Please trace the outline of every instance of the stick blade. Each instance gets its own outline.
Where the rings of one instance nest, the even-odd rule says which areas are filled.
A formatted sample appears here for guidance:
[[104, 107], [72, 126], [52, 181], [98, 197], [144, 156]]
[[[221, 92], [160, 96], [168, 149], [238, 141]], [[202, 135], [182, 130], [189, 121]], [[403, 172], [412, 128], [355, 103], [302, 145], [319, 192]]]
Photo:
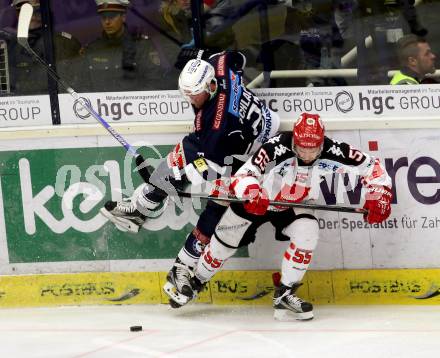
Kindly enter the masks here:
[[17, 34], [17, 41], [22, 45], [28, 44], [27, 43], [29, 28], [30, 24], [33, 13], [33, 6], [28, 3], [26, 3], [21, 6], [20, 11], [18, 23]]

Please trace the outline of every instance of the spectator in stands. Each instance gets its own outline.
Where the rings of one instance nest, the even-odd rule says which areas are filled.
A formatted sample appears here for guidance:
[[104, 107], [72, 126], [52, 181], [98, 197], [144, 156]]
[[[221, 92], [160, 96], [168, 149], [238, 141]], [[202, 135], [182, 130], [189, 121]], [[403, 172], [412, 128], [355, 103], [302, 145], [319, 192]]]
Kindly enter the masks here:
[[436, 56], [432, 51], [430, 46], [426, 40], [413, 34], [412, 34], [401, 37], [397, 44], [397, 53], [401, 68], [393, 77], [390, 84], [394, 85], [411, 84], [420, 84], [427, 74], [431, 74], [435, 72], [435, 64]]
[[182, 43], [187, 43], [192, 40], [191, 27], [191, 19], [190, 0], [163, 0], [160, 5], [161, 25], [169, 34]]
[[[219, 50], [230, 49], [235, 47], [235, 36], [228, 20], [231, 19], [233, 12], [232, 0], [203, 0], [203, 15], [205, 31], [204, 48]], [[195, 45], [192, 33], [191, 9], [189, 0], [163, 0], [161, 6], [162, 22], [171, 34], [184, 43], [183, 48], [193, 48]]]
[[130, 5], [130, 0], [96, 0], [97, 8], [103, 31], [102, 36], [88, 45], [85, 51], [91, 81], [81, 90], [86, 91], [130, 91], [150, 89], [165, 89], [166, 82], [160, 69], [160, 59], [152, 41], [147, 35], [136, 35], [129, 33], [125, 23], [127, 10]]
[[[412, 33], [418, 36], [426, 36], [427, 30], [420, 24], [415, 5], [415, 0], [382, 0], [378, 1], [358, 0], [359, 6], [359, 13], [362, 25], [357, 34], [358, 62], [358, 74], [359, 84], [383, 84], [389, 81], [387, 74], [388, 70], [393, 69], [398, 60], [396, 56], [397, 42], [400, 38], [406, 34]], [[372, 38], [372, 44], [370, 48], [365, 48], [365, 38], [369, 36]]]
[[[45, 46], [43, 38], [44, 31], [40, 9], [40, 0], [13, 0], [11, 5], [15, 7], [18, 16], [21, 7], [24, 3], [28, 3], [32, 5], [34, 10], [29, 29], [29, 45], [40, 57], [53, 64], [53, 68], [58, 72], [61, 77], [68, 79], [70, 83], [75, 84], [71, 75], [72, 60], [79, 56], [81, 45], [79, 41], [70, 34], [65, 32], [59, 33], [55, 33], [53, 37], [54, 54], [45, 53]], [[11, 94], [18, 95], [44, 94], [48, 92], [48, 77], [46, 71], [16, 42], [16, 30], [11, 30], [9, 33], [7, 28], [3, 33], [10, 35], [5, 38], [8, 44], [8, 53]]]
[[232, 29], [233, 16], [235, 16], [234, 7], [231, 0], [204, 0], [204, 17], [206, 34], [205, 39], [205, 44], [207, 48], [218, 50], [235, 49], [235, 35]]

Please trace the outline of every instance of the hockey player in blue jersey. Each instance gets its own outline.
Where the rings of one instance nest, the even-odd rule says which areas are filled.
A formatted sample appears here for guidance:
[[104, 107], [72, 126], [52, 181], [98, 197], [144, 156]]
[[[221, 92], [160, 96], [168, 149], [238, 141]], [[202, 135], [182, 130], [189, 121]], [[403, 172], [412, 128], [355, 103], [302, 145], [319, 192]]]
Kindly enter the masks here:
[[313, 305], [296, 296], [296, 291], [310, 264], [318, 241], [319, 226], [313, 210], [269, 205], [270, 200], [292, 202], [300, 202], [316, 199], [319, 194], [319, 186], [322, 176], [335, 173], [346, 174], [355, 174], [359, 176], [366, 191], [364, 207], [366, 211], [363, 218], [370, 224], [380, 223], [388, 218], [391, 212], [391, 179], [379, 160], [345, 143], [334, 140], [324, 135], [324, 127], [318, 114], [303, 113], [295, 124], [292, 132], [283, 132], [271, 138], [257, 150], [235, 174], [232, 179], [231, 192], [238, 198], [243, 199], [243, 203], [232, 203], [219, 222], [209, 243], [205, 248], [197, 265], [191, 282], [193, 290], [198, 291], [222, 268], [225, 261], [233, 255], [237, 249], [254, 241], [256, 231], [262, 224], [270, 222], [277, 228], [275, 236], [281, 234], [290, 242], [283, 255], [281, 266], [281, 284], [275, 288], [273, 302], [275, 318], [281, 320], [297, 319], [306, 320], [313, 318]]
[[[263, 143], [277, 132], [279, 127], [279, 117], [271, 111], [249, 90], [243, 85], [242, 74], [245, 64], [245, 57], [239, 52], [231, 51], [213, 55], [208, 60], [194, 59], [187, 62], [179, 77], [179, 89], [184, 97], [190, 102], [195, 112], [194, 131], [183, 138], [168, 155], [152, 174], [150, 180], [138, 197], [120, 202], [109, 201], [100, 212], [122, 230], [137, 232], [149, 215], [160, 207], [163, 201], [171, 194], [176, 194], [176, 188], [182, 189], [190, 181], [203, 179], [211, 179], [227, 165], [231, 165], [232, 172], [242, 164], [235, 155], [250, 155]], [[228, 207], [209, 200], [196, 226], [188, 236], [176, 259], [175, 263], [167, 276], [168, 281], [164, 288], [165, 292], [170, 298], [170, 304], [174, 307], [180, 306], [193, 298], [193, 290], [190, 284], [192, 270], [197, 263], [205, 245], [208, 244], [218, 221]]]

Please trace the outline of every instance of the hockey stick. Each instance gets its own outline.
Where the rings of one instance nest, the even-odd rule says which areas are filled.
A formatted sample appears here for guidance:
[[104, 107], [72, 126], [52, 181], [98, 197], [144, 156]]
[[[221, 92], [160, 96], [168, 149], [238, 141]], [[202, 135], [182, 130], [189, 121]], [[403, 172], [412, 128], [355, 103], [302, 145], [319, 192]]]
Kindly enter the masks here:
[[[363, 208], [357, 208], [345, 206], [331, 205], [324, 205], [310, 204], [300, 203], [281, 201], [269, 201], [269, 205], [286, 207], [299, 208], [309, 209], [316, 210], [331, 211], [363, 214], [369, 212]], [[194, 198], [198, 198], [206, 200], [221, 201], [233, 203], [245, 203], [246, 200], [234, 197], [219, 197], [206, 195], [202, 193], [191, 193], [179, 191], [178, 192], [179, 197]]]
[[138, 171], [145, 182], [149, 183], [150, 174], [146, 166], [144, 158], [113, 128], [95, 111], [85, 98], [79, 96], [71, 86], [64, 82], [52, 68], [29, 46], [28, 37], [29, 27], [33, 12], [33, 7], [28, 3], [26, 3], [21, 6], [18, 23], [17, 34], [17, 42], [36, 60], [45, 68], [46, 72], [74, 98], [77, 103], [78, 103], [94, 117], [135, 159]]

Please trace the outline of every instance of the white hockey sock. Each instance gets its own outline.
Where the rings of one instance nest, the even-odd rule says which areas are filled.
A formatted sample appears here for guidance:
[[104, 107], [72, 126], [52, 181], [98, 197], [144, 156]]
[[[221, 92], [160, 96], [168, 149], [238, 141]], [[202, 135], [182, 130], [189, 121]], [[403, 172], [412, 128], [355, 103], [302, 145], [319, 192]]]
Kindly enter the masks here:
[[284, 254], [282, 261], [281, 270], [281, 283], [287, 286], [291, 287], [293, 283], [300, 282], [303, 278], [306, 272], [310, 262], [312, 255], [312, 250], [303, 250], [295, 247], [294, 243], [290, 243]]
[[283, 230], [284, 234], [290, 237], [290, 242], [283, 256], [281, 268], [282, 274], [281, 283], [287, 286], [291, 287], [293, 283], [301, 282], [311, 262], [313, 253], [319, 238], [319, 228], [316, 220], [308, 217], [300, 217]]
[[236, 249], [226, 247], [217, 241], [217, 239], [213, 236], [210, 243], [206, 246], [198, 262], [197, 267], [195, 272], [195, 276], [203, 283], [208, 281], [219, 271], [220, 271], [225, 261], [235, 253]]

